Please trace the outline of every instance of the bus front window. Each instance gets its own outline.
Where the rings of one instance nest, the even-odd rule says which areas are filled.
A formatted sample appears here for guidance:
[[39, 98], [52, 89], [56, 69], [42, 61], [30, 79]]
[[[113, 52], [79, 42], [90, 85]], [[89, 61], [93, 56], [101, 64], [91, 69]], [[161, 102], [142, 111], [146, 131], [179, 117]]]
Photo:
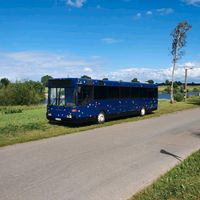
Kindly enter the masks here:
[[65, 106], [74, 106], [75, 104], [75, 89], [73, 88], [50, 88], [50, 92], [49, 96], [50, 94], [49, 103], [50, 105]]

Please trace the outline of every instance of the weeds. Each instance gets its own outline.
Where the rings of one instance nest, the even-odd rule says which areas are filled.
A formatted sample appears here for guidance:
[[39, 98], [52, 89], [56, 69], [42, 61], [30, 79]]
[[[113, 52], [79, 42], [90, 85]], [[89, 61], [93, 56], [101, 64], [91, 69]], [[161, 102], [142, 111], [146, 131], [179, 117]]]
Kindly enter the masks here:
[[30, 123], [22, 125], [10, 124], [9, 124], [6, 126], [0, 129], [0, 135], [14, 136], [25, 133], [29, 131], [38, 130], [44, 131], [49, 128], [44, 124], [37, 122], [39, 123]]
[[6, 109], [4, 112], [4, 114], [9, 114], [18, 113], [22, 113], [24, 111], [21, 109]]

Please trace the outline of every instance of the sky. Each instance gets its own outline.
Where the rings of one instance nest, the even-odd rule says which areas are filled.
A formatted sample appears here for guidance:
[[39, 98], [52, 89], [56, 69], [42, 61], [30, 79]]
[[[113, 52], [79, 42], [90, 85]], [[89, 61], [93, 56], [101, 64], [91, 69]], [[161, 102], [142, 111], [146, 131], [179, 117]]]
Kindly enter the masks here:
[[188, 81], [192, 82], [200, 82], [200, 0], [5, 0], [0, 0], [0, 78], [6, 77], [13, 81], [18, 80], [40, 80], [41, 77], [48, 74], [56, 78], [79, 77], [83, 75], [87, 75], [96, 79], [109, 78], [109, 80], [117, 80], [130, 81], [135, 77], [144, 82], [152, 78], [155, 82], [163, 82], [167, 79], [171, 79], [171, 68], [172, 64], [171, 47], [172, 39], [169, 35], [180, 21], [187, 20], [192, 25], [192, 29], [187, 32], [187, 44], [184, 49], [185, 53], [178, 63], [175, 75], [177, 80], [184, 81], [184, 66], [191, 66], [194, 68], [188, 71]]

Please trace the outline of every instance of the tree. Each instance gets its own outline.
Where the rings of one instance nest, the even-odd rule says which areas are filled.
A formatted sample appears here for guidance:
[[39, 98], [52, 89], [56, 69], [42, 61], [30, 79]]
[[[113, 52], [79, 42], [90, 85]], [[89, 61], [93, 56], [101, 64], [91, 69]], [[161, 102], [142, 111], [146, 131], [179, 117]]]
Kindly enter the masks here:
[[175, 81], [173, 84], [173, 88], [178, 88], [178, 83]]
[[150, 84], [154, 84], [154, 82], [155, 81], [151, 80], [146, 81]]
[[171, 87], [170, 96], [170, 102], [173, 103], [174, 101], [174, 90], [173, 92], [174, 86], [173, 88], [174, 80], [174, 74], [176, 66], [177, 61], [183, 56], [183, 51], [180, 50], [186, 45], [186, 32], [192, 28], [192, 26], [185, 20], [177, 24], [177, 25], [170, 35], [171, 35], [172, 39], [172, 48], [171, 52], [172, 56], [172, 64], [173, 62], [172, 75]]
[[3, 87], [0, 91], [0, 105], [6, 106], [9, 105], [25, 105], [38, 104], [42, 102], [45, 98], [45, 89], [42, 83], [40, 82], [31, 81], [27, 81], [23, 82], [18, 81], [14, 83], [10, 83], [7, 87]]
[[133, 78], [131, 82], [135, 83], [139, 83], [138, 79], [137, 78]]
[[84, 76], [81, 76], [81, 78], [86, 79], [90, 79], [92, 78], [86, 75], [82, 75]]
[[0, 81], [2, 86], [3, 86], [7, 87], [10, 83], [10, 81], [6, 78], [2, 78]]
[[42, 77], [41, 78], [41, 82], [43, 85], [43, 86], [47, 87], [48, 85], [48, 80], [54, 78], [52, 76], [46, 75]]
[[170, 85], [170, 81], [168, 79], [165, 81], [165, 85]]

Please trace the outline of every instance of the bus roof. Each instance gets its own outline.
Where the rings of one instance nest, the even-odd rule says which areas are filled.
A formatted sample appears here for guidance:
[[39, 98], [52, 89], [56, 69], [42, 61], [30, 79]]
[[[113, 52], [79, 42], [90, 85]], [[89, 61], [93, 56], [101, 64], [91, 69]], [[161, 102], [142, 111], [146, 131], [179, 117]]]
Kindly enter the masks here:
[[146, 87], [153, 88], [158, 87], [157, 84], [138, 83], [128, 82], [118, 81], [102, 80], [91, 79], [77, 78], [53, 78], [55, 79], [50, 79], [50, 83], [52, 81], [70, 81], [71, 83], [71, 85], [81, 84], [82, 85], [88, 85], [105, 86], [124, 86], [131, 87], [129, 86], [136, 87]]

